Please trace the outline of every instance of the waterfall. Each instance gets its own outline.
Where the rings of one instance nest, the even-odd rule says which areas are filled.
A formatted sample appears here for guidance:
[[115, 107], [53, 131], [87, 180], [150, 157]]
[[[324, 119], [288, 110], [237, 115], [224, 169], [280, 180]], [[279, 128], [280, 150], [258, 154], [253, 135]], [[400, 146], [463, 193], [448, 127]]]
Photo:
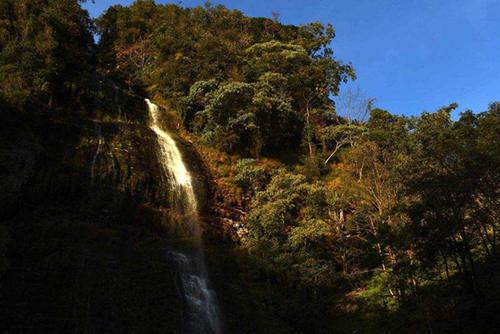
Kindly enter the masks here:
[[213, 290], [209, 288], [209, 283], [202, 257], [197, 257], [191, 258], [181, 252], [169, 251], [170, 257], [177, 265], [181, 282], [182, 283], [180, 289], [183, 296], [186, 301], [188, 314], [187, 332], [191, 334], [206, 333], [218, 334], [222, 332], [220, 323], [218, 307]]
[[90, 181], [91, 185], [94, 185], [95, 173], [95, 165], [101, 149], [101, 146], [104, 141], [101, 131], [101, 125], [97, 123], [94, 123], [94, 129], [95, 135], [98, 140], [97, 149], [93, 157], [91, 166]]
[[157, 136], [160, 149], [160, 162], [164, 172], [168, 177], [173, 190], [178, 197], [184, 197], [186, 206], [185, 213], [192, 222], [192, 228], [195, 233], [195, 237], [200, 237], [198, 225], [196, 222], [197, 214], [197, 204], [192, 184], [191, 176], [184, 164], [179, 150], [175, 142], [168, 133], [161, 129], [159, 117], [160, 117], [158, 107], [147, 99], [146, 100], [150, 114], [150, 126]]
[[180, 290], [186, 303], [187, 313], [187, 333], [207, 333], [217, 334], [222, 332], [219, 311], [214, 291], [210, 287], [202, 247], [201, 235], [198, 218], [197, 202], [193, 188], [191, 175], [186, 168], [179, 150], [175, 142], [166, 131], [160, 127], [159, 108], [148, 99], [146, 99], [150, 115], [150, 128], [156, 133], [160, 149], [159, 154], [161, 166], [165, 174], [169, 179], [171, 187], [177, 197], [182, 199], [185, 206], [185, 214], [195, 238], [197, 248], [192, 256], [176, 251], [168, 251], [168, 256], [176, 263], [179, 273], [179, 278], [181, 282]]

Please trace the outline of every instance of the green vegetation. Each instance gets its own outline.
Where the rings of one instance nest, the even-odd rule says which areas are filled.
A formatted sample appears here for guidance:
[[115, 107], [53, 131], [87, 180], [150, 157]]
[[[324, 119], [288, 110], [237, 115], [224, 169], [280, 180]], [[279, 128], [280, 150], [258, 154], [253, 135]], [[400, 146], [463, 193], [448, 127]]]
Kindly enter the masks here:
[[0, 66], [1, 98], [14, 105], [24, 108], [28, 105], [45, 106], [53, 108], [73, 102], [85, 102], [85, 95], [92, 87], [92, 48], [93, 44], [92, 31], [92, 23], [88, 16], [87, 12], [80, 7], [78, 1], [70, 0], [57, 1], [49, 0], [25, 1], [5, 0], [0, 3]]
[[316, 23], [300, 26], [284, 26], [273, 20], [247, 17], [237, 10], [231, 11], [222, 6], [186, 9], [174, 5], [156, 6], [153, 1], [140, 1], [129, 7], [113, 6], [96, 21], [101, 38], [98, 48], [103, 71], [137, 89], [144, 89], [157, 99], [165, 100], [170, 107], [180, 110], [184, 126], [200, 136], [206, 142], [227, 152], [247, 154], [256, 157], [263, 153], [299, 150], [302, 136], [311, 150], [316, 126], [332, 114], [330, 96], [337, 94], [340, 83], [355, 76], [352, 67], [336, 61], [329, 45], [335, 34], [332, 27]]
[[[211, 5], [190, 8], [144, 0], [127, 7], [112, 6], [93, 23], [77, 0], [4, 0], [0, 2], [0, 104], [2, 120], [0, 142], [0, 219], [0, 295], [9, 309], [6, 332], [34, 331], [41, 322], [50, 331], [99, 332], [133, 330], [147, 333], [163, 327], [174, 332], [181, 328], [180, 301], [169, 278], [162, 282], [172, 270], [159, 253], [175, 238], [179, 213], [165, 205], [169, 190], [161, 186], [153, 135], [146, 126], [147, 116], [142, 98], [149, 97], [165, 109], [165, 124], [179, 132], [179, 143], [195, 177], [206, 234], [209, 269], [222, 306], [229, 333], [307, 333], [496, 332], [499, 326], [496, 312], [500, 298], [500, 261], [498, 248], [500, 191], [500, 102], [492, 102], [484, 112], [464, 111], [455, 122], [450, 115], [456, 104], [411, 118], [372, 108], [372, 100], [349, 94], [346, 101], [333, 101], [347, 81], [356, 77], [352, 66], [336, 60], [330, 43], [335, 36], [332, 26], [313, 23], [300, 26], [284, 25], [273, 19], [248, 17], [239, 11]], [[96, 45], [92, 38], [94, 31], [101, 37]], [[44, 289], [60, 289], [51, 297]]]

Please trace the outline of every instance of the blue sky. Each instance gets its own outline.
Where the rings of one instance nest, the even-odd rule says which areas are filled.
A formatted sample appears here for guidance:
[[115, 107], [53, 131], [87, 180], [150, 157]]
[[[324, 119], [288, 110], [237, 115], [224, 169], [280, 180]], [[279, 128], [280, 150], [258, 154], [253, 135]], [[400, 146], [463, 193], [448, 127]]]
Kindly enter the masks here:
[[[500, 0], [230, 0], [211, 0], [212, 4], [222, 4], [231, 9], [239, 9], [249, 16], [271, 17], [272, 11], [279, 11], [282, 24], [299, 24], [317, 21], [333, 24], [337, 36], [332, 44], [337, 60], [351, 61], [356, 70], [358, 78], [352, 85], [361, 88], [366, 95], [376, 99], [375, 106], [386, 109], [392, 113], [418, 116], [423, 110], [431, 111], [455, 101], [460, 105], [454, 116], [467, 108], [478, 112], [486, 110], [488, 103], [500, 99]], [[129, 5], [133, 0], [96, 0], [93, 5], [90, 1], [84, 5], [93, 17], [99, 16], [108, 6], [116, 4]], [[181, 5], [188, 7], [203, 5], [206, 0], [182, 0]], [[156, 3], [177, 2], [156, 0]]]

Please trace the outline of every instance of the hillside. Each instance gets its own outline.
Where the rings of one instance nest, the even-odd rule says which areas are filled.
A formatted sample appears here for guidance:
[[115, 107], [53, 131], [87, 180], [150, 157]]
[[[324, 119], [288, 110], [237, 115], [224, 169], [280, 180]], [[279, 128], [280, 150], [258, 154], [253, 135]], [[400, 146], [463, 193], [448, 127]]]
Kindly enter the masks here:
[[337, 60], [331, 45], [335, 35], [334, 27], [316, 22], [299, 26], [281, 24], [278, 18], [255, 18], [219, 5], [190, 8], [145, 0], [110, 8], [94, 21], [76, 0], [7, 0], [0, 2], [0, 222], [0, 288], [2, 332], [10, 333], [106, 333], [110, 332], [225, 333], [496, 333], [500, 328], [496, 314], [500, 301], [500, 261], [498, 252], [500, 168], [500, 102], [490, 102], [488, 110], [462, 112], [458, 121], [451, 118], [456, 103], [411, 118], [373, 107], [373, 100], [343, 89], [345, 83], [356, 78], [354, 65]]

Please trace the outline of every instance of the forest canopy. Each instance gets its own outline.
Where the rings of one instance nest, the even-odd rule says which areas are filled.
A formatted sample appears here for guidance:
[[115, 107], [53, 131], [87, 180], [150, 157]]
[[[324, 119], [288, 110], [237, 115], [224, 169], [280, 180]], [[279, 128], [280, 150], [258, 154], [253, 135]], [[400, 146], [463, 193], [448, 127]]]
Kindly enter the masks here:
[[[355, 315], [372, 325], [379, 322], [386, 331], [391, 315], [426, 331], [479, 330], [495, 319], [500, 293], [498, 238], [500, 231], [500, 102], [491, 101], [485, 110], [461, 112], [456, 120], [450, 114], [459, 107], [454, 103], [411, 117], [374, 107], [374, 99], [347, 90], [344, 84], [357, 78], [352, 64], [337, 59], [331, 44], [336, 35], [332, 25], [315, 22], [298, 26], [279, 23], [277, 14], [272, 18], [252, 18], [218, 4], [187, 8], [174, 4], [157, 5], [153, 0], [136, 1], [128, 7], [115, 5], [93, 21], [77, 0], [0, 0], [0, 107], [7, 124], [20, 115], [35, 128], [38, 115], [54, 121], [73, 118], [131, 126], [148, 124], [143, 99], [148, 97], [160, 106], [168, 127], [186, 147], [191, 144], [204, 162], [212, 193], [205, 204], [212, 209], [205, 219], [237, 225], [238, 240], [230, 246], [245, 254], [238, 272], [224, 273], [237, 281], [223, 293], [251, 294], [257, 301], [234, 298], [244, 306], [234, 312], [253, 314], [252, 309], [263, 304], [269, 318], [292, 323], [295, 329], [319, 328], [343, 315]], [[0, 277], [9, 270], [9, 233], [16, 236], [17, 227], [0, 228]], [[36, 157], [1, 160], [0, 170], [12, 171], [32, 164]], [[26, 144], [17, 155], [28, 155], [40, 151], [38, 146]], [[102, 137], [87, 140], [101, 144]], [[14, 190], [26, 186], [20, 180]], [[9, 151], [1, 157], [16, 156]]]
[[332, 25], [325, 26], [317, 22], [300, 26], [284, 25], [272, 19], [247, 17], [237, 10], [232, 11], [220, 5], [191, 8], [183, 8], [173, 4], [157, 5], [152, 1], [139, 1], [129, 7], [115, 6], [108, 9], [96, 22], [100, 40], [97, 48], [101, 71], [138, 90], [142, 89], [150, 95], [167, 101], [172, 107], [181, 111], [184, 126], [202, 137], [208, 143], [231, 153], [237, 152], [257, 156], [262, 153], [298, 150], [304, 139], [311, 148], [316, 126], [332, 114], [332, 97], [338, 93], [340, 84], [355, 76], [352, 66], [335, 60], [330, 44], [335, 35]]

